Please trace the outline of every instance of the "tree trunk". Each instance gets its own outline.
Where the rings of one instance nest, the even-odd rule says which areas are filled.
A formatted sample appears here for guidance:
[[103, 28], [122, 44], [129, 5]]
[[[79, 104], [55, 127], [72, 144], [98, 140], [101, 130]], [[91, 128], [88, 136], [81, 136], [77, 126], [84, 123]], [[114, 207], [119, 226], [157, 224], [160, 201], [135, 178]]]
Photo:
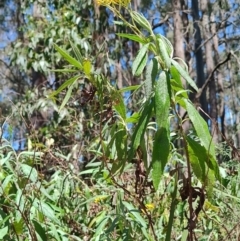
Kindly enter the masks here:
[[[225, 136], [224, 120], [225, 114], [224, 107], [225, 109], [224, 96], [223, 78], [222, 74], [221, 69], [218, 69], [216, 76], [217, 80], [217, 87], [218, 97], [217, 101], [218, 109], [217, 108], [220, 119], [220, 123], [221, 121], [219, 128], [221, 128], [221, 133], [222, 131], [223, 136]], [[212, 12], [211, 15], [210, 19], [212, 24], [211, 29], [211, 33], [213, 37], [213, 45], [214, 51], [215, 63], [219, 63], [220, 61], [219, 52], [218, 54], [219, 41], [217, 33], [215, 18]]]
[[[184, 62], [185, 60], [185, 52], [184, 45], [185, 41], [183, 33], [183, 21], [181, 13], [183, 9], [185, 6], [185, 1], [183, 0], [181, 1], [177, 0], [173, 0], [172, 3], [173, 9], [174, 15], [173, 13], [174, 31], [174, 56], [175, 56], [182, 59]], [[183, 125], [183, 130], [186, 132], [189, 128], [189, 122], [185, 121]], [[185, 112], [185, 110], [181, 107], [179, 107], [179, 113], [181, 117], [183, 117]], [[186, 81], [182, 78], [182, 83], [185, 88], [187, 87], [186, 85]], [[187, 18], [185, 15], [184, 21], [185, 19], [184, 25], [187, 25]], [[179, 62], [182, 66], [182, 62], [180, 60]]]
[[[201, 46], [202, 42], [201, 31], [200, 32], [199, 21], [199, 13], [198, 0], [192, 0], [192, 5], [193, 23], [195, 31], [194, 38], [195, 43], [194, 47], [196, 60], [196, 65], [197, 83], [199, 88], [200, 88], [204, 85], [205, 81], [204, 71], [203, 54]], [[201, 106], [204, 112], [208, 112], [206, 96], [206, 91], [204, 90], [201, 95], [199, 101], [201, 103], [194, 103], [198, 106]], [[208, 119], [206, 115], [202, 115], [205, 120], [207, 120]]]
[[209, 82], [209, 115], [212, 119], [211, 124], [211, 131], [213, 139], [216, 143], [218, 140], [218, 136], [217, 119], [218, 115], [217, 111], [216, 92], [216, 85], [214, 75], [212, 72], [214, 68], [213, 49], [211, 38], [210, 23], [209, 25], [210, 21], [209, 13], [210, 9], [208, 8], [208, 4], [209, 4], [207, 0], [202, 0], [201, 3], [201, 8], [203, 16], [202, 19], [202, 24], [203, 34], [205, 42], [205, 56], [206, 62], [207, 76], [212, 76]]

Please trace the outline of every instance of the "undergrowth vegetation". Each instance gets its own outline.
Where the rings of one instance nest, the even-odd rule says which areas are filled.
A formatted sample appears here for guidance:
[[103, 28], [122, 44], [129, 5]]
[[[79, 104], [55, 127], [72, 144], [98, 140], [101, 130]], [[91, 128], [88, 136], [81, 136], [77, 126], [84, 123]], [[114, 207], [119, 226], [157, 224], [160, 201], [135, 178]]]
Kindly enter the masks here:
[[[216, 156], [216, 146], [213, 142], [206, 123], [189, 98], [189, 93], [199, 91], [188, 73], [187, 67], [182, 60], [174, 59], [172, 44], [163, 36], [153, 33], [150, 25], [143, 15], [126, 8], [132, 18], [130, 22], [125, 20], [117, 6], [107, 5], [119, 19], [132, 30], [132, 34], [118, 33], [119, 36], [140, 43], [141, 47], [132, 65], [132, 74], [144, 80], [143, 84], [119, 89], [110, 82], [94, 65], [94, 57], [84, 56], [78, 47], [72, 43], [72, 54], [56, 45], [56, 49], [66, 62], [66, 68], [58, 71], [73, 74], [57, 90], [45, 93], [46, 98], [38, 100], [32, 108], [28, 108], [30, 102], [34, 102], [35, 93], [27, 93], [25, 102], [13, 107], [13, 115], [4, 120], [9, 126], [15, 115], [20, 115], [27, 131], [34, 123], [28, 121], [28, 115], [32, 115], [36, 110], [51, 109], [53, 117], [45, 126], [28, 133], [28, 142], [25, 151], [15, 151], [10, 142], [2, 136], [0, 152], [0, 240], [110, 240], [164, 240], [168, 241], [173, 240], [239, 240], [240, 195], [239, 190], [240, 164], [231, 156], [232, 147], [219, 146], [218, 154], [229, 159], [219, 165]], [[130, 98], [144, 91], [144, 96], [134, 107], [134, 111], [127, 107], [123, 93], [131, 92]], [[63, 148], [72, 143], [74, 139], [76, 142], [70, 153]], [[182, 77], [188, 82], [189, 90], [182, 85]], [[179, 106], [185, 110], [184, 116], [179, 115]], [[191, 127], [187, 130], [183, 127], [186, 121]], [[141, 34], [144, 30], [148, 35]]]

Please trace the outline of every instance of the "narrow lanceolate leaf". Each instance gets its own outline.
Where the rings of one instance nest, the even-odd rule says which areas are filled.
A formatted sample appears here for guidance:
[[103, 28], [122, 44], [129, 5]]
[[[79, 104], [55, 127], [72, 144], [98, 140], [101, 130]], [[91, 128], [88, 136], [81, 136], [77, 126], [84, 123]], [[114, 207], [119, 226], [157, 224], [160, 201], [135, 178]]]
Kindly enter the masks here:
[[145, 38], [137, 36], [137, 35], [132, 34], [118, 33], [117, 34], [118, 36], [126, 38], [130, 40], [134, 40], [132, 41], [137, 42], [144, 44], [148, 43], [147, 42], [147, 40]]
[[133, 60], [132, 71], [133, 75], [138, 76], [141, 74], [143, 70], [146, 65], [148, 56], [148, 48], [149, 44], [145, 44], [140, 50], [137, 55], [134, 61]]
[[152, 32], [152, 28], [150, 24], [147, 19], [143, 16], [144, 15], [140, 13], [135, 11], [131, 11], [130, 14], [133, 20], [137, 23], [144, 29], [150, 32], [151, 34]]
[[44, 226], [43, 228], [40, 223], [34, 220], [31, 222], [33, 222], [35, 230], [40, 237], [41, 237], [42, 241], [47, 240], [48, 240], [45, 229], [44, 230]]
[[82, 70], [83, 67], [81, 63], [74, 58], [69, 55], [66, 51], [59, 47], [55, 44], [54, 45], [54, 46], [56, 49], [61, 55], [64, 59], [74, 66], [81, 70]]
[[144, 82], [146, 97], [148, 99], [152, 93], [153, 83], [155, 82], [158, 70], [158, 64], [156, 59], [154, 57], [147, 66], [146, 71], [146, 78]]
[[170, 70], [171, 76], [172, 77], [171, 80], [171, 87], [175, 94], [175, 97], [179, 96], [179, 99], [176, 99], [176, 101], [180, 100], [180, 102], [183, 98], [181, 97], [188, 98], [188, 93], [187, 95], [188, 90], [184, 89], [183, 86], [181, 79], [181, 77], [178, 71], [177, 70], [174, 66], [171, 66]]
[[125, 162], [127, 151], [127, 135], [126, 130], [124, 125], [120, 125], [119, 129], [115, 134], [115, 143], [117, 155], [117, 159], [120, 161], [124, 161]]
[[156, 81], [155, 90], [155, 107], [156, 121], [159, 128], [167, 126], [168, 121], [168, 117], [170, 105], [170, 96], [169, 85], [167, 75], [168, 74], [164, 71], [162, 71], [160, 75], [158, 80]]
[[209, 164], [212, 162], [209, 161], [209, 156], [206, 150], [201, 144], [189, 137], [186, 137], [188, 148], [189, 157], [192, 169], [197, 178], [199, 179], [206, 188], [208, 196], [209, 198], [212, 194], [212, 191], [215, 180], [214, 174], [215, 172]]
[[203, 183], [204, 183], [206, 177], [206, 173], [205, 169], [206, 161], [208, 158], [208, 156], [206, 150], [202, 145], [191, 138], [190, 137], [186, 137], [188, 148], [189, 157], [193, 171], [197, 178]]
[[71, 41], [70, 40], [71, 47], [73, 50], [75, 54], [75, 55], [80, 63], [83, 61], [83, 58], [81, 53], [78, 47]]
[[139, 89], [142, 85], [134, 85], [132, 86], [124, 87], [121, 89], [117, 91], [121, 93], [128, 91], [135, 91]]
[[153, 144], [152, 163], [152, 175], [153, 185], [155, 189], [156, 190], [157, 190], [164, 170], [164, 168], [168, 160], [169, 153], [170, 149], [169, 130], [169, 126], [165, 126], [167, 127], [162, 127], [158, 129], [155, 135], [154, 146]]
[[155, 90], [155, 96], [154, 103], [157, 126], [158, 129], [155, 138], [153, 146], [152, 163], [152, 176], [154, 188], [157, 190], [159, 185], [160, 180], [164, 170], [164, 168], [168, 160], [169, 152], [170, 148], [169, 131], [169, 123], [168, 119], [170, 104], [170, 100], [168, 79], [165, 70], [160, 75], [156, 83]]
[[167, 38], [162, 35], [159, 35], [158, 33], [157, 38], [161, 38], [162, 42], [163, 40], [164, 45], [166, 48], [168, 55], [168, 57], [169, 55], [171, 59], [173, 57], [173, 53], [174, 51], [173, 47], [171, 43]]
[[119, 91], [115, 91], [112, 86], [111, 88], [113, 91], [112, 95], [113, 101], [113, 106], [115, 110], [121, 117], [125, 122], [126, 119], [126, 105], [124, 103], [123, 97], [121, 93]]
[[171, 64], [171, 60], [168, 53], [166, 44], [164, 42], [161, 38], [162, 37], [158, 37], [157, 39], [159, 47], [160, 53], [159, 52], [162, 61], [164, 64], [165, 69], [169, 69]]
[[215, 171], [216, 178], [217, 177], [219, 177], [219, 172], [218, 165], [216, 160], [214, 144], [208, 128], [208, 126], [204, 119], [201, 116], [190, 101], [186, 100], [184, 100], [189, 117], [196, 131], [198, 137], [199, 137], [201, 145], [204, 147], [208, 154], [208, 159], [205, 161], [208, 166]]
[[86, 59], [83, 61], [83, 70], [86, 76], [89, 77], [90, 77], [91, 71], [92, 66], [90, 60]]
[[49, 98], [51, 98], [58, 94], [64, 89], [72, 85], [75, 81], [79, 79], [80, 76], [78, 75], [76, 76], [75, 76], [69, 79], [62, 84], [56, 91], [52, 92], [49, 96]]
[[72, 84], [68, 89], [68, 90], [64, 98], [60, 107], [60, 110], [62, 110], [65, 106], [69, 100], [71, 96], [74, 85]]
[[144, 108], [140, 116], [137, 126], [136, 126], [132, 137], [130, 151], [129, 149], [128, 158], [130, 160], [132, 160], [133, 157], [135, 152], [140, 144], [143, 137], [149, 120], [152, 115], [153, 103], [153, 102], [150, 98], [145, 104]]
[[184, 70], [178, 62], [172, 59], [171, 60], [172, 64], [177, 70], [180, 74], [188, 83], [194, 90], [198, 91], [198, 89], [195, 83], [191, 78], [188, 73]]

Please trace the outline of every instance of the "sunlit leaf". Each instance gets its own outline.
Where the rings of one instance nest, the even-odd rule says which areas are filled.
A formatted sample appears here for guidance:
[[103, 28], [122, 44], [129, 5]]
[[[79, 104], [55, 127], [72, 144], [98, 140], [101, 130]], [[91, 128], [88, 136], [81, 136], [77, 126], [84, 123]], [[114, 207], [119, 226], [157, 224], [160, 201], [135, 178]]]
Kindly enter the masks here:
[[118, 90], [118, 92], [125, 92], [130, 91], [134, 91], [140, 88], [142, 85], [134, 85], [130, 86], [121, 88], [123, 89]]
[[8, 227], [7, 226], [5, 227], [0, 229], [0, 238], [1, 240], [7, 235], [8, 231]]
[[132, 74], [136, 76], [139, 76], [141, 74], [147, 63], [148, 56], [147, 52], [148, 54], [148, 48], [149, 44], [146, 44], [141, 48], [140, 49], [134, 61], [133, 60], [132, 69]]
[[135, 219], [141, 226], [145, 228], [147, 227], [147, 223], [146, 222], [140, 214], [139, 210], [137, 209], [131, 204], [127, 202], [124, 201], [122, 202], [123, 204], [127, 209], [135, 218]]
[[15, 233], [19, 235], [23, 234], [24, 228], [24, 221], [22, 217], [19, 221], [15, 221], [13, 224], [14, 229]]
[[147, 41], [146, 39], [133, 34], [118, 33], [116, 34], [121, 37], [128, 38], [129, 40], [133, 40], [134, 42], [138, 42], [144, 44], [148, 43], [147, 42]]
[[74, 88], [74, 87], [73, 83], [68, 89], [66, 94], [62, 102], [59, 110], [62, 110], [65, 106], [71, 97], [73, 88]]
[[149, 22], [143, 15], [143, 14], [140, 13], [135, 11], [131, 11], [130, 14], [133, 20], [137, 23], [144, 29], [151, 33], [152, 33], [152, 28]]
[[86, 76], [90, 77], [91, 71], [92, 66], [90, 60], [88, 59], [84, 59], [83, 64], [83, 70]]
[[167, 163], [170, 149], [169, 121], [168, 120], [170, 104], [170, 95], [168, 79], [167, 75], [164, 70], [160, 75], [158, 80], [156, 82], [154, 103], [157, 127], [157, 133], [155, 134], [155, 138], [153, 146], [152, 163], [152, 176], [154, 188], [157, 190], [162, 175], [166, 164]]
[[79, 76], [75, 76], [71, 78], [64, 82], [57, 90], [52, 92], [49, 96], [49, 98], [51, 98], [60, 93], [61, 91], [70, 86], [77, 80], [79, 79]]
[[170, 101], [169, 80], [165, 71], [162, 71], [155, 85], [155, 96], [154, 101], [155, 99], [154, 105], [155, 103], [154, 109], [155, 107], [156, 120], [158, 127], [164, 127], [166, 126], [168, 122], [168, 118], [170, 105]]
[[149, 63], [147, 66], [146, 71], [146, 77], [144, 83], [145, 91], [147, 100], [150, 96], [151, 96], [153, 88], [153, 83], [155, 82], [158, 70], [158, 64], [156, 59], [154, 57]]
[[81, 63], [74, 58], [70, 56], [67, 52], [55, 44], [54, 45], [54, 46], [56, 49], [61, 55], [64, 59], [74, 66], [81, 70], [83, 69], [83, 67]]
[[191, 78], [188, 73], [184, 70], [178, 62], [172, 59], [171, 60], [171, 61], [173, 65], [184, 79], [185, 79], [194, 90], [198, 91], [197, 85], [195, 83]]
[[36, 182], [38, 179], [38, 174], [37, 170], [33, 167], [30, 166], [26, 164], [21, 163], [20, 166], [22, 171], [26, 178], [27, 176], [32, 182]]
[[160, 52], [160, 56], [164, 65], [166, 69], [169, 69], [171, 64], [171, 60], [167, 51], [167, 47], [164, 42], [161, 38], [156, 39], [158, 40], [158, 43]]

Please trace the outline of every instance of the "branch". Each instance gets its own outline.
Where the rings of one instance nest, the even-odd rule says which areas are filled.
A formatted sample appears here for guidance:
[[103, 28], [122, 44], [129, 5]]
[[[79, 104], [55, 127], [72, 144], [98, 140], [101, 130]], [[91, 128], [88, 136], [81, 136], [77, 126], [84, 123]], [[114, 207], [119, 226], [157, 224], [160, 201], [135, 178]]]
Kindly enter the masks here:
[[159, 27], [167, 21], [168, 21], [169, 15], [168, 14], [163, 18], [165, 19], [163, 19], [158, 23], [154, 25], [152, 23], [153, 27], [152, 25], [152, 30], [153, 30]]
[[199, 89], [198, 93], [197, 93], [195, 98], [198, 99], [199, 99], [203, 92], [204, 91], [211, 80], [213, 76], [213, 75], [218, 68], [222, 65], [226, 63], [226, 62], [230, 60], [232, 54], [229, 52], [226, 59], [218, 63], [212, 71], [205, 82], [203, 86]]

